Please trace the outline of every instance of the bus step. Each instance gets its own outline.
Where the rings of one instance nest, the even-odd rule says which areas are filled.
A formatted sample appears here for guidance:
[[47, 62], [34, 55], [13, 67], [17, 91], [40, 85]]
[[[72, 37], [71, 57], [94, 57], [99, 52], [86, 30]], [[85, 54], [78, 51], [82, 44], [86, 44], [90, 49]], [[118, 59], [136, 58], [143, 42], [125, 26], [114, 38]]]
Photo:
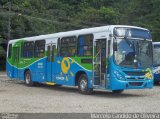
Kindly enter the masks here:
[[94, 62], [94, 64], [102, 64], [99, 62]]
[[104, 89], [105, 91], [105, 87], [100, 85], [93, 85], [93, 88], [98, 89]]

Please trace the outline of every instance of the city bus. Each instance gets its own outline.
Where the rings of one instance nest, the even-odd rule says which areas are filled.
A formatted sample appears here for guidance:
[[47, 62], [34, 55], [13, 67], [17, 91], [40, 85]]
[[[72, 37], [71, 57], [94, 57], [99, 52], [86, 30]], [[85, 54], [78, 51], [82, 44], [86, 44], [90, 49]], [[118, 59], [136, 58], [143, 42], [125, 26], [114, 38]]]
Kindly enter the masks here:
[[153, 70], [154, 76], [154, 82], [156, 85], [159, 84], [160, 80], [160, 42], [153, 42], [153, 66], [154, 66]]
[[78, 86], [79, 91], [83, 94], [91, 94], [94, 89], [110, 90], [114, 93], [120, 93], [127, 89], [149, 89], [153, 87], [153, 76], [152, 69], [153, 59], [152, 38], [149, 30], [144, 28], [134, 26], [120, 25], [107, 25], [109, 26], [104, 26], [71, 31], [37, 36], [33, 37], [29, 37], [12, 40], [10, 40], [8, 44], [6, 69], [7, 74], [11, 79], [15, 79], [24, 80], [27, 86], [32, 86], [36, 83], [40, 83], [52, 85]]

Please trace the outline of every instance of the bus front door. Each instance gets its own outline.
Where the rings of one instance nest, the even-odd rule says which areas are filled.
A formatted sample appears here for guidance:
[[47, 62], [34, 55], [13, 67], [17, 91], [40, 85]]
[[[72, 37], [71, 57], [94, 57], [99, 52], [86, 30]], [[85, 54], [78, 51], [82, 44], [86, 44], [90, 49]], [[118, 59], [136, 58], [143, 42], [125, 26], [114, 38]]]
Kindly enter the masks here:
[[93, 83], [94, 81], [93, 85], [95, 86], [106, 87], [106, 39], [96, 39], [94, 42], [94, 48], [93, 52], [94, 50], [93, 57], [93, 75], [94, 79]]
[[54, 78], [54, 74], [53, 70], [55, 70], [53, 66], [53, 64], [55, 59], [56, 49], [56, 45], [54, 44], [48, 44], [47, 47], [47, 72], [46, 70], [47, 74], [47, 77], [46, 75], [47, 79], [47, 82], [53, 82]]
[[13, 57], [14, 61], [13, 59], [14, 65], [13, 71], [14, 77], [14, 78], [18, 78], [18, 70], [19, 58], [19, 54], [20, 48], [19, 47], [15, 47], [13, 48], [14, 52], [14, 57], [13, 55], [14, 59]]

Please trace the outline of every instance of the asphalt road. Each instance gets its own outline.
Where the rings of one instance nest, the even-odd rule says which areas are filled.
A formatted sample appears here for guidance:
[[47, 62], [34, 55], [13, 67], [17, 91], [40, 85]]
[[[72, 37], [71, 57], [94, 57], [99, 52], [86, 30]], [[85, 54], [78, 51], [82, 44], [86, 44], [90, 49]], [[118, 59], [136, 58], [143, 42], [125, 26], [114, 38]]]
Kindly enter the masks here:
[[160, 112], [160, 86], [156, 86], [152, 89], [138, 90], [127, 90], [125, 91], [121, 94], [113, 94], [109, 91], [96, 91], [91, 95], [83, 95], [79, 93], [77, 88], [72, 87], [56, 86], [52, 86], [40, 85], [33, 87], [27, 87], [24, 83], [23, 81], [14, 80], [10, 80], [6, 77], [4, 73], [0, 73], [0, 112], [21, 113], [70, 113], [74, 112], [79, 113], [95, 113], [122, 112], [128, 113], [141, 112]]

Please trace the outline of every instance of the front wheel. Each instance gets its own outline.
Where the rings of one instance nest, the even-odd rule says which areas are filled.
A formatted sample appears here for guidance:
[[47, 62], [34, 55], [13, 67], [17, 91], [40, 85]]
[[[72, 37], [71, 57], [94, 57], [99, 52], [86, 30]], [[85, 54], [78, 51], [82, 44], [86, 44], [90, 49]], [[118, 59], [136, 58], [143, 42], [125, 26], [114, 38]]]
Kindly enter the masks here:
[[118, 94], [123, 92], [125, 90], [112, 90], [112, 93]]
[[92, 94], [93, 90], [93, 89], [88, 87], [88, 79], [86, 75], [87, 74], [83, 74], [79, 77], [78, 84], [78, 88], [80, 92], [80, 93], [85, 94], [87, 95]]
[[33, 84], [30, 71], [26, 71], [25, 74], [25, 82], [27, 86], [33, 86]]

